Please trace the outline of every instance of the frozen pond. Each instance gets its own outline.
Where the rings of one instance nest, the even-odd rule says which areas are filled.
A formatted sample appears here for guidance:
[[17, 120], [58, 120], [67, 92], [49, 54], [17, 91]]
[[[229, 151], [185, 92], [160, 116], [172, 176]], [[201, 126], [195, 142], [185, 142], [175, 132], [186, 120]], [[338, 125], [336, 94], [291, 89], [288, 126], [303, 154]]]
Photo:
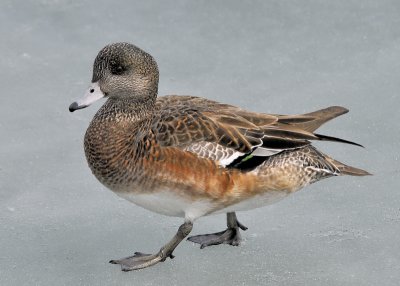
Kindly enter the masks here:
[[[385, 1], [273, 1], [80, 1], [58, 0], [20, 1], [2, 0], [0, 4], [0, 84], [2, 92], [0, 99], [0, 285], [398, 285], [400, 278], [400, 192], [399, 188], [400, 96], [400, 1]], [[124, 273], [116, 266], [108, 264], [108, 260], [125, 256], [137, 251], [154, 252], [174, 234], [182, 220], [154, 214], [122, 200], [99, 184], [87, 167], [82, 144], [84, 132], [100, 103], [73, 114], [68, 113], [68, 105], [83, 94], [90, 81], [92, 64], [97, 53], [106, 43], [128, 41], [151, 53], [160, 66], [160, 94], [191, 94], [229, 103], [260, 112], [294, 114], [312, 111], [332, 105], [341, 105], [350, 109], [350, 113], [327, 124], [318, 132], [362, 143], [366, 149], [335, 143], [315, 144], [324, 152], [344, 162], [370, 171], [375, 176], [332, 178], [315, 184], [272, 206], [238, 214], [239, 220], [250, 228], [243, 234], [244, 242], [240, 247], [223, 246], [201, 249], [190, 242], [182, 242], [175, 251], [176, 258], [141, 271]], [[203, 218], [196, 222], [192, 234], [198, 234], [223, 230], [226, 218], [220, 215]]]

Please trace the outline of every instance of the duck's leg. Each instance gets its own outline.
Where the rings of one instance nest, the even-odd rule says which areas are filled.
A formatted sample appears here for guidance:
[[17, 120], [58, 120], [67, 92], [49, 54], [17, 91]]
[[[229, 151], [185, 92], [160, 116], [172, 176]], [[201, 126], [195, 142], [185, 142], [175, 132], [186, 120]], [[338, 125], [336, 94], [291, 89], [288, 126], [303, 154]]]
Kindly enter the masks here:
[[179, 243], [189, 234], [193, 226], [193, 222], [187, 221], [179, 227], [178, 231], [172, 239], [167, 244], [163, 246], [157, 254], [146, 254], [138, 252], [135, 252], [133, 256], [128, 257], [116, 260], [111, 260], [110, 263], [115, 264], [121, 264], [121, 271], [128, 271], [140, 269], [152, 266], [160, 262], [164, 262], [168, 257], [172, 259], [174, 257], [172, 253]]
[[192, 236], [188, 238], [188, 240], [197, 243], [201, 245], [200, 248], [202, 249], [208, 246], [214, 245], [225, 244], [229, 244], [235, 246], [239, 245], [241, 241], [241, 237], [239, 228], [243, 230], [247, 230], [247, 228], [238, 221], [235, 212], [227, 213], [227, 229], [221, 232], [209, 234]]

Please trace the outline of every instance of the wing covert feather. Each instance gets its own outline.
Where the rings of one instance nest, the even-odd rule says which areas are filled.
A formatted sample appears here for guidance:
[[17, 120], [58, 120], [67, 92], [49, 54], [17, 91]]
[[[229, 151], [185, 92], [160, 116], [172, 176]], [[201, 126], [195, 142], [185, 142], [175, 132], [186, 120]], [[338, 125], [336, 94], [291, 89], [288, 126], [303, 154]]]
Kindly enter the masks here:
[[[247, 111], [237, 107], [198, 97], [188, 96], [171, 96], [158, 97], [156, 104], [156, 112], [152, 124], [152, 129], [160, 146], [173, 146], [196, 153], [196, 151], [205, 154], [205, 142], [212, 143], [215, 148], [214, 152], [217, 152], [217, 145], [226, 148], [225, 153], [238, 152], [244, 154], [250, 153], [258, 147], [269, 149], [282, 150], [301, 147], [310, 144], [309, 140], [321, 140], [317, 135], [313, 134], [314, 124], [312, 128], [298, 128], [312, 119], [310, 115], [298, 115], [293, 117], [281, 115], [272, 115]], [[297, 124], [290, 124], [291, 120]], [[213, 155], [208, 155], [215, 160]], [[232, 148], [232, 152], [227, 151]], [[206, 147], [210, 148], [211, 144]]]

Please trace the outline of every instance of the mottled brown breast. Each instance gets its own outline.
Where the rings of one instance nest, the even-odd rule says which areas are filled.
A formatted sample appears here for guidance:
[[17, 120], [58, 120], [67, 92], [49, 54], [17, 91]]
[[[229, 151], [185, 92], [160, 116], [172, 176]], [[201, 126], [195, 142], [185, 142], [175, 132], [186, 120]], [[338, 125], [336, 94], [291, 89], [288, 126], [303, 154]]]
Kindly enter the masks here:
[[[152, 132], [146, 133], [139, 129], [137, 125], [124, 121], [94, 121], [90, 125], [85, 136], [85, 152], [89, 166], [97, 179], [110, 189], [117, 192], [123, 191], [136, 192], [153, 192], [165, 189], [173, 189], [181, 196], [195, 200], [199, 199], [222, 200], [231, 200], [230, 196], [238, 196], [232, 192], [239, 188], [251, 190], [252, 180], [246, 180], [239, 170], [227, 170], [217, 165], [213, 160], [201, 158], [190, 152], [174, 147], [163, 147], [158, 144], [155, 136]], [[144, 132], [142, 137], [137, 136], [140, 132]]]

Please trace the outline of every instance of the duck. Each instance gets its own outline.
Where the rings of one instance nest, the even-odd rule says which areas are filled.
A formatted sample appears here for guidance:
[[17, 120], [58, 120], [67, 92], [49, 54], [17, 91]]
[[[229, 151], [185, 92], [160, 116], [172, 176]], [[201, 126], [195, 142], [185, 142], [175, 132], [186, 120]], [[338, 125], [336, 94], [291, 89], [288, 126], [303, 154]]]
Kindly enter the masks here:
[[[131, 43], [111, 43], [101, 49], [94, 61], [91, 83], [84, 96], [69, 106], [70, 112], [85, 108], [105, 97], [105, 102], [94, 116], [84, 136], [84, 150], [88, 165], [99, 182], [119, 196], [150, 211], [164, 215], [183, 218], [183, 222], [172, 239], [153, 255], [139, 252], [124, 258], [111, 260], [110, 263], [120, 265], [123, 271], [137, 270], [155, 265], [174, 257], [173, 251], [184, 238], [205, 248], [209, 246], [226, 244], [236, 246], [241, 242], [241, 230], [248, 229], [238, 221], [236, 213], [270, 205], [311, 184], [326, 178], [344, 175], [359, 176], [371, 175], [367, 171], [344, 164], [319, 151], [311, 143], [315, 141], [331, 141], [361, 146], [353, 142], [315, 132], [321, 125], [349, 111], [345, 107], [334, 106], [301, 115], [285, 115], [254, 112], [231, 105], [196, 96], [176, 95], [158, 96], [159, 71], [155, 58]], [[189, 236], [197, 219], [214, 214], [226, 214], [227, 229], [217, 233]]]

